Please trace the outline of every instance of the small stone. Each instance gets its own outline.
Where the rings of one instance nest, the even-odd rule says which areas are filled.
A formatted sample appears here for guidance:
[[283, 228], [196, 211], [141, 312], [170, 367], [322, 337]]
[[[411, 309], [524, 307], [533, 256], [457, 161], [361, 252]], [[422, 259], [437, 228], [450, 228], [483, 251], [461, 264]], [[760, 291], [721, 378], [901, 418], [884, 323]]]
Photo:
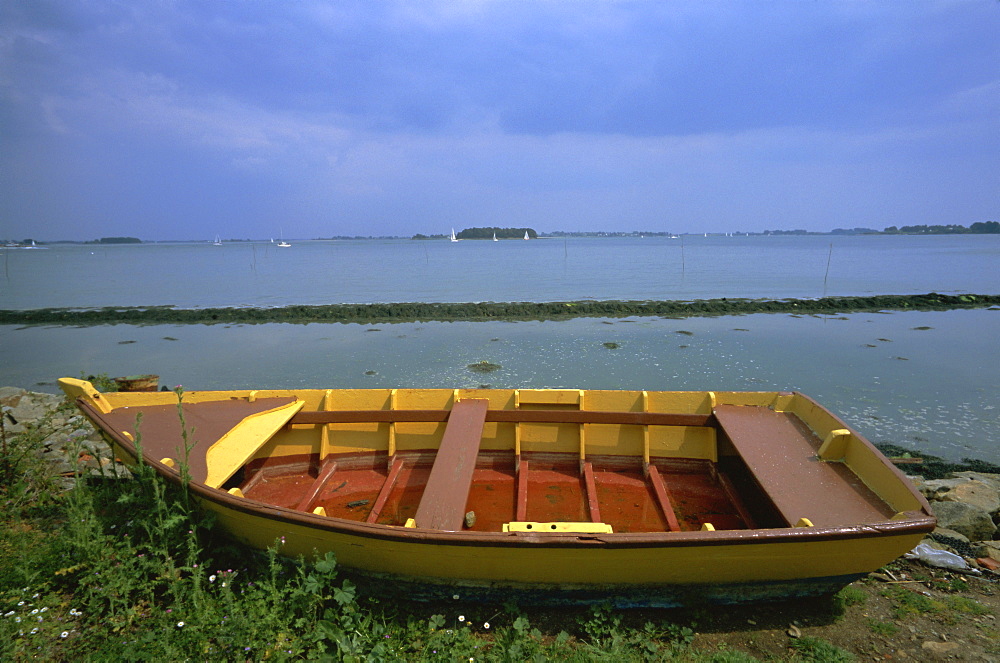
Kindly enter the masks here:
[[474, 511], [470, 511], [465, 514], [465, 527], [471, 529], [475, 525], [476, 521], [476, 515]]
[[787, 631], [788, 635], [793, 638], [798, 638], [802, 635], [801, 631], [798, 627], [793, 624]]
[[946, 655], [953, 651], [959, 647], [958, 643], [950, 642], [926, 641], [922, 643], [921, 648], [925, 651], [937, 655]]

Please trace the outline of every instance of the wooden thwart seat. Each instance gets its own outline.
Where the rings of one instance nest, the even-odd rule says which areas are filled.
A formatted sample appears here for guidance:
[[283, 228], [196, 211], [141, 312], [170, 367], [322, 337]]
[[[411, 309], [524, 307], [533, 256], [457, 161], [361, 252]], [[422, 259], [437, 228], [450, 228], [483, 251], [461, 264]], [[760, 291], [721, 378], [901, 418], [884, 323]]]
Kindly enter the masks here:
[[[566, 410], [487, 410], [484, 421], [496, 422], [603, 424], [684, 426], [708, 426], [713, 422], [710, 414], [609, 411]], [[449, 421], [453, 411], [444, 409], [428, 409], [424, 410], [354, 410], [300, 411], [288, 421], [291, 425], [359, 423], [376, 422], [442, 422]]]
[[417, 527], [447, 531], [458, 531], [462, 529], [465, 515], [465, 508], [479, 450], [488, 404], [487, 399], [464, 399], [456, 402], [451, 410], [443, 437], [414, 518]]
[[845, 464], [824, 462], [817, 457], [821, 441], [793, 414], [775, 411], [766, 407], [718, 405], [714, 412], [719, 431], [732, 445], [764, 492], [768, 495], [788, 526], [832, 526], [889, 520], [895, 511], [863, 484]]

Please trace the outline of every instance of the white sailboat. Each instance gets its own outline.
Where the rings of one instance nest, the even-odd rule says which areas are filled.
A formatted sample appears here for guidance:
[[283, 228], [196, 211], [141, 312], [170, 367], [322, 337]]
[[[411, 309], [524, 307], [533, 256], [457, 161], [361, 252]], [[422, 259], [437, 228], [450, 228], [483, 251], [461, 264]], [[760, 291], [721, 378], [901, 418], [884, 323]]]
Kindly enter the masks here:
[[277, 244], [278, 247], [283, 247], [281, 248], [289, 247], [292, 245], [291, 244], [284, 241], [283, 236], [283, 229], [281, 229], [280, 232], [279, 237], [279, 241]]
[[213, 243], [214, 246], [222, 246], [221, 236], [217, 234]]
[[527, 230], [526, 231], [523, 239], [525, 240], [529, 240], [529, 234]]
[[498, 239], [495, 232], [493, 234], [493, 238], [492, 238], [494, 242], [498, 241]]
[[454, 228], [452, 228], [451, 231], [450, 241], [453, 242], [458, 242], [459, 240], [456, 236]]

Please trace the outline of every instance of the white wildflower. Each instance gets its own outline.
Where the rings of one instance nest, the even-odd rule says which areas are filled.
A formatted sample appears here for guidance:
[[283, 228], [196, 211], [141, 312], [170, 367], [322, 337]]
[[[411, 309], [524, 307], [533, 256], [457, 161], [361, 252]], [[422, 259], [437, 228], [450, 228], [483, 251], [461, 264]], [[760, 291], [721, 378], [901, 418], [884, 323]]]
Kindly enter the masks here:
[[61, 638], [65, 638], [68, 637], [69, 633], [68, 631], [63, 631], [61, 634]]
[[179, 621], [177, 624], [178, 629], [179, 628], [181, 628], [185, 625], [184, 621]]

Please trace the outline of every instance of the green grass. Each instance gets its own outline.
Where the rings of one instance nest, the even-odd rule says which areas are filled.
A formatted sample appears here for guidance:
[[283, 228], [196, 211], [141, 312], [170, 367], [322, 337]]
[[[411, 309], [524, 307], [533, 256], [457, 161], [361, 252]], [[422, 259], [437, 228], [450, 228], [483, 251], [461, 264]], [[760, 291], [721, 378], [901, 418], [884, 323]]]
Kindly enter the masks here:
[[849, 585], [834, 595], [832, 605], [832, 610], [838, 618], [842, 617], [846, 614], [847, 608], [853, 605], [864, 605], [867, 599], [867, 595], [863, 589]]
[[900, 631], [899, 627], [891, 622], [886, 622], [874, 619], [868, 619], [867, 622], [870, 629], [874, 634], [889, 637], [896, 635]]
[[824, 640], [810, 636], [804, 636], [791, 641], [791, 645], [798, 657], [803, 660], [821, 663], [846, 663], [855, 660], [854, 656], [848, 652]]
[[914, 591], [898, 586], [891, 586], [883, 590], [882, 594], [892, 602], [893, 615], [897, 619], [901, 619], [907, 616], [921, 614], [935, 614], [943, 612], [946, 608], [944, 603]]
[[954, 597], [948, 597], [945, 601], [946, 605], [953, 610], [970, 615], [979, 616], [991, 614], [991, 609], [976, 601], [966, 597], [956, 596]]

